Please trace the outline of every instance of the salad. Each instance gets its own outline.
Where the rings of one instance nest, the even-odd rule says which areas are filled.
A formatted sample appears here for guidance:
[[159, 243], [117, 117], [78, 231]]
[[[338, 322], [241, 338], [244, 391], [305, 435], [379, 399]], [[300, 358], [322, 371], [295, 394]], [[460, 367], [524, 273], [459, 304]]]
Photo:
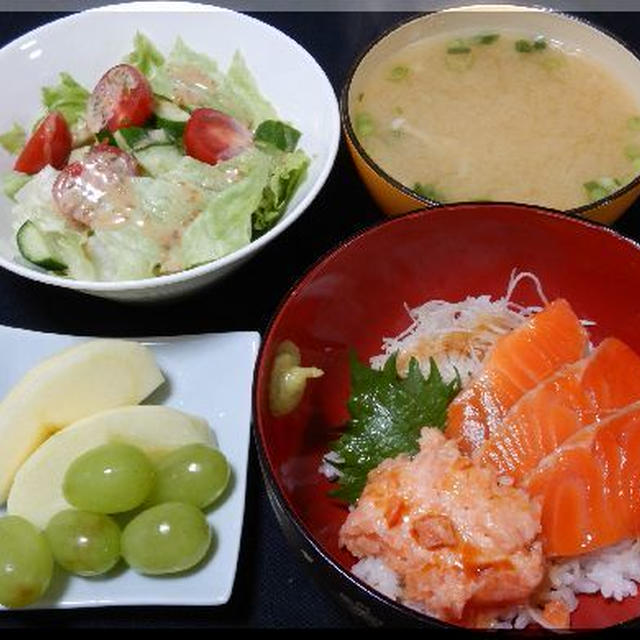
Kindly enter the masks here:
[[19, 124], [0, 136], [0, 145], [17, 156], [12, 171], [3, 176], [3, 192], [12, 199], [17, 249], [28, 263], [73, 279], [107, 281], [142, 279], [177, 272], [215, 260], [248, 244], [278, 222], [305, 175], [310, 159], [297, 145], [301, 132], [279, 118], [274, 108], [261, 94], [239, 50], [225, 74], [209, 56], [193, 51], [179, 38], [166, 58], [147, 37], [137, 33], [132, 52], [103, 75], [91, 92], [63, 72], [58, 85], [42, 89], [43, 112], [29, 135]]

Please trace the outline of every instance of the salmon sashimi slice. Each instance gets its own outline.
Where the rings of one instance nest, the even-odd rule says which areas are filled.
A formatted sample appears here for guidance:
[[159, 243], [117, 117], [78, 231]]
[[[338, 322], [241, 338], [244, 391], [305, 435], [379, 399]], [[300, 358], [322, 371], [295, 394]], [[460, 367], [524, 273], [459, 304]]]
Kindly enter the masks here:
[[601, 342], [591, 355], [575, 363], [568, 365], [527, 393], [509, 410], [502, 425], [477, 451], [475, 459], [483, 464], [491, 464], [502, 475], [508, 475], [517, 483], [526, 475], [534, 470], [540, 461], [582, 428], [607, 416], [613, 411], [640, 400], [640, 357], [626, 344], [615, 338], [607, 338]]
[[585, 355], [588, 344], [588, 335], [567, 300], [557, 299], [516, 329], [499, 339], [487, 356], [482, 370], [449, 406], [446, 433], [447, 437], [457, 439], [461, 450], [465, 453], [472, 453], [499, 428], [508, 410], [527, 392], [564, 365], [580, 359]]
[[640, 535], [640, 401], [620, 410], [601, 422], [592, 424], [579, 431], [540, 463], [534, 472], [524, 479], [522, 485], [534, 499], [539, 500], [542, 510], [542, 540], [546, 556], [576, 556]]

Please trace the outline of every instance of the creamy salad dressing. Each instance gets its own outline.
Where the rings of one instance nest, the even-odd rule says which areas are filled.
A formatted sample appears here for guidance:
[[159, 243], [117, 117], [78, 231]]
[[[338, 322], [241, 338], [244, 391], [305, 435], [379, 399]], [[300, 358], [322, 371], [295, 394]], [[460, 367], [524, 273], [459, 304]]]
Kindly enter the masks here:
[[213, 79], [205, 72], [194, 64], [184, 64], [177, 65], [171, 65], [168, 69], [168, 73], [172, 76], [173, 82], [173, 92], [172, 99], [176, 101], [179, 105], [203, 106], [207, 105], [213, 92], [215, 92], [216, 85]]

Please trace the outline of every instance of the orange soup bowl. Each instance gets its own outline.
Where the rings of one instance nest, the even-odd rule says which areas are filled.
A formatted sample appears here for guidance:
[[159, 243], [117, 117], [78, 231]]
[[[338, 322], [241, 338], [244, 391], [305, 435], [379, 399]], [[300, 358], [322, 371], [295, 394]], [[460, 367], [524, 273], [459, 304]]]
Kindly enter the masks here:
[[[369, 155], [356, 135], [354, 114], [361, 90], [362, 80], [369, 71], [406, 46], [425, 39], [463, 32], [489, 33], [504, 30], [523, 30], [544, 35], [551, 42], [560, 42], [571, 51], [580, 51], [599, 64], [622, 86], [626, 88], [640, 106], [640, 59], [634, 51], [615, 37], [579, 18], [547, 9], [501, 4], [497, 5], [476, 5], [446, 9], [412, 18], [384, 33], [366, 49], [354, 65], [349, 74], [341, 95], [341, 120], [348, 147], [358, 172], [368, 190], [384, 214], [391, 216], [405, 213], [420, 207], [433, 207], [442, 203], [416, 192], [390, 175]], [[590, 202], [564, 211], [607, 225], [614, 223], [633, 203], [640, 194], [640, 175], [635, 175], [608, 189], [605, 195], [601, 190]], [[541, 202], [525, 202], [531, 205], [552, 206]], [[413, 162], [409, 156], [407, 162]]]

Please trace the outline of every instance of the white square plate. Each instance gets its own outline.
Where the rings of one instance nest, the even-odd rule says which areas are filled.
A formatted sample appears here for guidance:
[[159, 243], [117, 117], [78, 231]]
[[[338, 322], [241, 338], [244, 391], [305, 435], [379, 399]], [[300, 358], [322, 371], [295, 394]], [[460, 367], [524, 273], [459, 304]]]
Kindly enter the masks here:
[[[31, 607], [41, 609], [125, 605], [220, 605], [229, 601], [235, 577], [243, 521], [250, 432], [253, 372], [260, 341], [259, 333], [250, 332], [136, 339], [152, 349], [167, 381], [147, 402], [162, 404], [204, 417], [212, 427], [219, 441], [219, 446], [232, 467], [232, 487], [223, 503], [206, 513], [214, 532], [215, 549], [198, 567], [187, 573], [174, 576], [152, 577], [141, 576], [124, 567], [122, 562], [106, 576], [91, 578], [73, 577], [57, 569], [46, 596]], [[3, 361], [0, 371], [0, 397], [4, 396], [29, 368], [62, 349], [90, 338], [37, 332], [0, 326], [0, 351]]]

